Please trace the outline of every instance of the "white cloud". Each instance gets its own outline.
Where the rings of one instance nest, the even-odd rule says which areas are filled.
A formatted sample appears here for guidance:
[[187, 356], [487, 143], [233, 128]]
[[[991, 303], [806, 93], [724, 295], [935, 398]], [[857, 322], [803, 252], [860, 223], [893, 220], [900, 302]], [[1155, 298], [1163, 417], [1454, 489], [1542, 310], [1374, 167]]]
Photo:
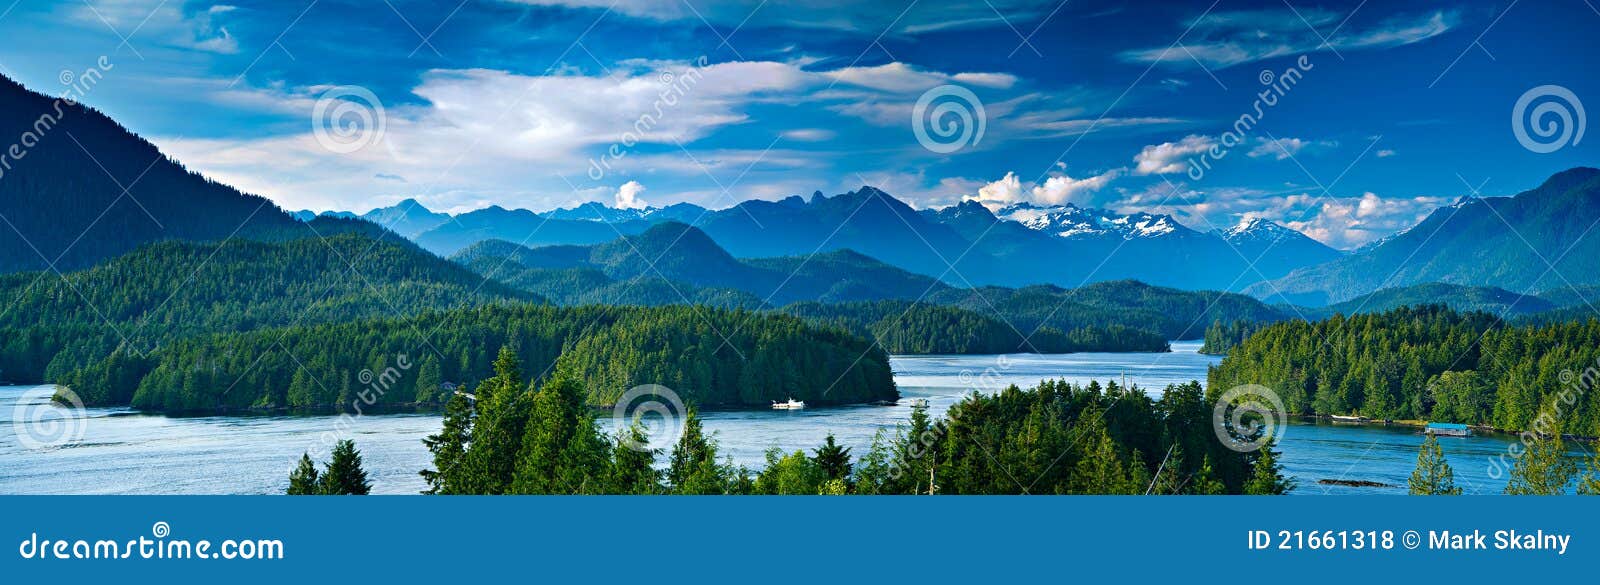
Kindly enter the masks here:
[[1386, 158], [1394, 156], [1397, 154], [1396, 151], [1389, 149], [1381, 149], [1375, 152], [1375, 156], [1379, 158]]
[[1009, 172], [1000, 179], [982, 186], [975, 194], [964, 196], [963, 200], [976, 201], [993, 210], [1017, 203], [1028, 202], [1051, 206], [1070, 203], [1084, 204], [1088, 196], [1104, 188], [1113, 180], [1124, 173], [1124, 169], [1115, 169], [1084, 178], [1074, 178], [1063, 172], [1054, 172], [1041, 184], [1033, 184], [1026, 187], [1014, 172]]
[[1057, 173], [1047, 179], [1044, 183], [1033, 188], [1032, 193], [1036, 202], [1051, 205], [1059, 205], [1067, 203], [1085, 203], [1083, 198], [1102, 189], [1123, 172], [1120, 168], [1085, 178], [1074, 178], [1064, 173]]
[[1166, 46], [1126, 51], [1119, 56], [1128, 62], [1155, 63], [1182, 68], [1203, 67], [1218, 69], [1271, 58], [1331, 50], [1341, 51], [1388, 48], [1413, 44], [1441, 35], [1461, 23], [1456, 11], [1437, 11], [1429, 14], [1396, 16], [1365, 28], [1349, 23], [1331, 38], [1324, 39], [1318, 31], [1334, 28], [1346, 17], [1332, 11], [1313, 9], [1295, 11], [1283, 9], [1212, 13], [1182, 25], [1190, 30], [1186, 38], [1196, 39], [1181, 46]]
[[1124, 192], [1119, 200], [1109, 203], [1105, 206], [1122, 212], [1142, 211], [1171, 214], [1181, 222], [1201, 230], [1223, 229], [1236, 224], [1243, 218], [1261, 218], [1276, 222], [1336, 248], [1351, 249], [1414, 226], [1437, 208], [1451, 203], [1447, 198], [1423, 196], [1388, 198], [1369, 192], [1357, 197], [1317, 196], [1318, 191], [1299, 188], [1275, 191], [1236, 187], [1209, 188], [1201, 192], [1181, 183], [1158, 183], [1136, 192]]
[[180, 1], [146, 0], [99, 0], [95, 2], [69, 3], [66, 8], [69, 19], [78, 25], [104, 31], [108, 26], [129, 37], [129, 44], [137, 48], [147, 43], [158, 43], [168, 46], [224, 54], [238, 53], [238, 42], [227, 29], [226, 22], [237, 7], [222, 4], [207, 5], [203, 8], [190, 8]]
[[827, 129], [813, 128], [804, 128], [785, 131], [781, 133], [782, 137], [788, 140], [792, 140], [802, 142], [823, 142], [831, 140], [836, 136], [835, 132]]
[[1280, 138], [1276, 139], [1262, 138], [1256, 138], [1256, 145], [1245, 154], [1252, 158], [1272, 157], [1276, 160], [1284, 160], [1299, 156], [1304, 150], [1309, 153], [1324, 149], [1336, 147], [1338, 142], [1327, 140], [1308, 140], [1297, 138]]
[[638, 196], [647, 189], [637, 181], [628, 181], [621, 186], [617, 191], [614, 197], [614, 207], [621, 209], [643, 209], [649, 205]]
[[1449, 203], [1448, 198], [1419, 196], [1407, 198], [1384, 198], [1368, 191], [1358, 198], [1324, 199], [1318, 206], [1315, 215], [1303, 220], [1282, 221], [1285, 225], [1333, 247], [1345, 249], [1356, 247], [1415, 225], [1436, 209]]
[[1184, 172], [1186, 168], [1186, 159], [1203, 153], [1217, 145], [1216, 140], [1208, 136], [1190, 135], [1177, 142], [1169, 142], [1144, 147], [1134, 158], [1136, 166], [1133, 174], [1140, 175], [1170, 174]]
[[921, 69], [902, 62], [892, 62], [883, 65], [862, 67], [848, 67], [822, 73], [825, 77], [839, 82], [888, 92], [901, 93], [921, 92], [938, 86], [953, 83], [999, 89], [1011, 88], [1018, 81], [1014, 75], [1000, 73], [964, 73], [950, 74]]

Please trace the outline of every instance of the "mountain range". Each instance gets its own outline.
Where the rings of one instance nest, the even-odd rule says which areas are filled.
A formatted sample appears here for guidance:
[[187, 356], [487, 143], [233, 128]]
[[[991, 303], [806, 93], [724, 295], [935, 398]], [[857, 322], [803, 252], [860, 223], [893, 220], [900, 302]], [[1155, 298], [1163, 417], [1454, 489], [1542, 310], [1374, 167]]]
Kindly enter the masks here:
[[600, 244], [619, 237], [639, 235], [652, 226], [670, 221], [694, 226], [736, 259], [804, 256], [849, 250], [907, 271], [933, 277], [953, 287], [1054, 285], [1072, 287], [1099, 281], [1129, 279], [1186, 289], [1239, 290], [1252, 283], [1340, 257], [1341, 253], [1286, 227], [1257, 218], [1225, 230], [1202, 232], [1188, 228], [1170, 216], [1141, 213], [1124, 214], [1069, 205], [1042, 208], [1022, 203], [993, 212], [973, 201], [938, 210], [917, 210], [877, 188], [864, 188], [834, 196], [791, 197], [777, 201], [750, 200], [720, 211], [682, 203], [663, 208], [617, 209], [594, 203], [544, 212], [494, 206], [452, 216], [434, 212], [412, 200], [360, 214], [334, 211], [334, 215], [365, 218], [413, 239], [425, 248], [448, 257], [487, 240], [499, 240], [529, 247]]
[[1284, 277], [1245, 288], [1247, 293], [1271, 301], [1317, 306], [1342, 302], [1381, 289], [1433, 282], [1473, 286], [1492, 286], [1523, 294], [1600, 283], [1600, 234], [1592, 230], [1600, 220], [1600, 169], [1581, 167], [1557, 173], [1536, 188], [1508, 197], [1466, 197], [1449, 206], [1437, 209], [1417, 225], [1353, 254], [1322, 264], [1296, 269]]
[[[1592, 232], [1600, 218], [1600, 170], [1584, 167], [1558, 172], [1536, 188], [1508, 197], [1467, 197], [1435, 211], [1414, 227], [1345, 254], [1287, 227], [1255, 217], [1225, 229], [1195, 230], [1167, 215], [1080, 207], [1018, 204], [992, 210], [972, 200], [940, 209], [918, 209], [870, 185], [843, 194], [747, 201], [716, 211], [689, 204], [619, 209], [595, 203], [541, 212], [495, 206], [457, 214], [434, 212], [413, 198], [363, 213], [331, 212], [333, 221], [306, 223], [320, 214], [283, 211], [266, 199], [243, 193], [190, 171], [143, 139], [92, 108], [51, 99], [0, 76], [0, 131], [29, 137], [27, 155], [7, 159], [0, 185], [0, 273], [46, 270], [68, 272], [94, 266], [152, 243], [167, 241], [211, 242], [235, 239], [272, 243], [352, 232], [375, 238], [403, 237], [440, 256], [458, 255], [490, 240], [527, 248], [532, 265], [516, 264], [522, 277], [560, 284], [633, 282], [655, 292], [681, 284], [726, 305], [756, 307], [805, 300], [837, 301], [932, 298], [988, 288], [1019, 290], [1040, 285], [1075, 291], [1095, 282], [1130, 280], [1181, 290], [1244, 292], [1270, 303], [1313, 307], [1336, 306], [1384, 290], [1436, 283], [1458, 286], [1409, 289], [1404, 298], [1470, 305], [1499, 297], [1464, 291], [1493, 286], [1515, 295], [1562, 295], [1587, 301], [1600, 281], [1600, 236]], [[557, 268], [545, 264], [566, 257], [573, 265]], [[688, 254], [665, 254], [680, 245]]]

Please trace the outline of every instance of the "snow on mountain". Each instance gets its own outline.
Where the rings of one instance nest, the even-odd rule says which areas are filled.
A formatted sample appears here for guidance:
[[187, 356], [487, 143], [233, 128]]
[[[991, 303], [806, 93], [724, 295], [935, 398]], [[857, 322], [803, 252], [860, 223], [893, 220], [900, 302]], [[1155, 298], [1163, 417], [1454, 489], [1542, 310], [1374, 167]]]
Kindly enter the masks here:
[[1098, 208], [1081, 208], [1069, 203], [1061, 206], [1041, 207], [1025, 202], [1002, 208], [995, 216], [1001, 219], [1015, 221], [1028, 228], [1068, 239], [1113, 235], [1125, 238], [1148, 238], [1193, 232], [1170, 216], [1139, 212], [1125, 215]]
[[1221, 236], [1230, 242], [1236, 244], [1251, 242], [1271, 242], [1286, 238], [1296, 239], [1307, 237], [1299, 232], [1266, 219], [1246, 216], [1237, 224], [1225, 230], [1221, 230]]
[[557, 219], [592, 221], [611, 223], [618, 223], [643, 220], [652, 222], [673, 221], [692, 223], [699, 219], [707, 211], [703, 208], [692, 204], [680, 203], [665, 207], [621, 208], [610, 207], [598, 202], [590, 202], [571, 208], [557, 209], [541, 213], [541, 216]]

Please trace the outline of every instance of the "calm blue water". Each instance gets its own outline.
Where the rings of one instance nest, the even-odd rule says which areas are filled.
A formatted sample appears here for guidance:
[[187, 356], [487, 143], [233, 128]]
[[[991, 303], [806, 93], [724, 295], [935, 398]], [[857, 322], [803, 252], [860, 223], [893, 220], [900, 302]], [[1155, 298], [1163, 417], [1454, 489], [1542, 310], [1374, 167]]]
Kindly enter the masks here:
[[[282, 493], [289, 470], [304, 451], [322, 460], [336, 437], [356, 440], [377, 493], [416, 493], [424, 487], [416, 472], [431, 464], [420, 439], [439, 428], [439, 416], [430, 414], [389, 414], [352, 418], [330, 416], [172, 417], [139, 414], [127, 409], [86, 408], [78, 423], [82, 439], [66, 448], [34, 449], [26, 445], [15, 421], [54, 411], [42, 395], [30, 398], [27, 387], [0, 387], [0, 494], [184, 493], [189, 494]], [[925, 398], [939, 415], [970, 391], [992, 391], [1013, 383], [1025, 387], [1048, 377], [1077, 381], [1126, 379], [1148, 389], [1205, 377], [1206, 367], [1219, 359], [1198, 354], [1199, 342], [1174, 342], [1172, 353], [975, 356], [903, 356], [892, 358], [897, 383], [906, 398]], [[1300, 483], [1297, 493], [1401, 493], [1415, 462], [1421, 438], [1413, 429], [1297, 423], [1287, 427], [1281, 445], [1284, 466]], [[759, 466], [766, 448], [776, 445], [787, 450], [815, 448], [830, 431], [843, 444], [863, 453], [878, 430], [906, 421], [909, 406], [856, 406], [785, 411], [760, 410], [704, 413], [705, 425], [738, 463]], [[1457, 472], [1457, 482], [1469, 493], [1497, 493], [1505, 486], [1504, 473], [1493, 473], [1490, 464], [1514, 440], [1504, 435], [1444, 440], [1446, 456]], [[1396, 488], [1354, 488], [1319, 485], [1321, 479], [1376, 481]]]

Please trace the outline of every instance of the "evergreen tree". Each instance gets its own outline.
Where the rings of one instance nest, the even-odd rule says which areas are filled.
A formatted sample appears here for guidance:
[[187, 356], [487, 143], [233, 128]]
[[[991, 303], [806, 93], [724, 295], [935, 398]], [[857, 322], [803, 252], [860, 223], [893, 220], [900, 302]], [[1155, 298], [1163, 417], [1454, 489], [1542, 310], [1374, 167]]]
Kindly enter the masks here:
[[610, 483], [613, 493], [641, 495], [657, 494], [661, 492], [661, 471], [654, 469], [654, 458], [658, 450], [648, 448], [648, 438], [642, 426], [636, 424], [623, 431], [628, 440], [617, 440], [613, 447], [611, 460]]
[[448, 401], [451, 397], [438, 395], [442, 381], [439, 363], [436, 358], [431, 355], [424, 359], [418, 370], [414, 401], [420, 403], [432, 403]]
[[1583, 475], [1579, 483], [1578, 492], [1581, 495], [1600, 495], [1600, 445], [1596, 445], [1590, 451], [1587, 461], [1588, 470]]
[[939, 440], [938, 433], [933, 432], [933, 426], [925, 404], [917, 404], [912, 407], [907, 434], [898, 436], [895, 442], [894, 459], [897, 465], [898, 477], [893, 493], [917, 493], [925, 491], [918, 486], [924, 486], [930, 474], [930, 470], [936, 463], [936, 456]]
[[1244, 493], [1250, 495], [1280, 495], [1288, 493], [1295, 487], [1295, 481], [1283, 475], [1281, 466], [1277, 461], [1277, 453], [1273, 451], [1274, 444], [1270, 441], [1257, 451], [1258, 455], [1251, 475], [1244, 487]]
[[422, 493], [429, 494], [452, 494], [461, 493], [460, 479], [462, 470], [459, 466], [471, 441], [475, 412], [475, 407], [466, 396], [456, 394], [447, 399], [441, 432], [424, 438], [423, 443], [432, 454], [434, 469], [419, 472], [430, 487]]
[[880, 429], [875, 433], [873, 441], [867, 453], [860, 458], [855, 470], [856, 494], [884, 494], [893, 493], [892, 464], [886, 429]]
[[1454, 477], [1452, 469], [1445, 460], [1443, 452], [1436, 436], [1430, 433], [1421, 446], [1416, 468], [1409, 479], [1409, 493], [1413, 495], [1461, 495], [1462, 489], [1454, 485]]
[[1208, 454], [1203, 460], [1202, 466], [1195, 476], [1189, 488], [1189, 493], [1197, 495], [1221, 495], [1226, 493], [1226, 487], [1216, 477], [1213, 471], [1210, 457]]
[[512, 484], [523, 442], [524, 430], [532, 411], [532, 401], [522, 378], [520, 360], [510, 347], [503, 347], [493, 365], [497, 375], [480, 383], [476, 391], [478, 414], [473, 427], [472, 441], [462, 460], [460, 482], [462, 493], [477, 494], [504, 494]]
[[[1089, 447], [1078, 462], [1075, 474], [1076, 492], [1083, 494], [1123, 494], [1134, 493], [1124, 466], [1118, 453], [1116, 444], [1103, 426], [1096, 425], [1095, 430], [1097, 434], [1089, 439], [1090, 443]], [[1139, 486], [1141, 492], [1143, 486]]]
[[1181, 444], [1175, 443], [1166, 459], [1159, 466], [1153, 487], [1148, 493], [1156, 495], [1173, 495], [1182, 493], [1186, 482], [1182, 472], [1184, 456]]
[[1510, 478], [1504, 493], [1514, 495], [1562, 495], [1577, 472], [1576, 465], [1566, 457], [1564, 442], [1559, 434], [1536, 436], [1527, 444], [1525, 452], [1517, 458], [1510, 472]]
[[771, 495], [819, 495], [824, 483], [828, 481], [822, 468], [813, 459], [806, 457], [804, 451], [796, 451], [785, 456], [778, 447], [772, 447], [766, 453], [766, 465], [755, 481], [755, 493]]
[[723, 494], [727, 492], [730, 474], [726, 468], [718, 464], [716, 444], [705, 436], [695, 408], [690, 408], [686, 417], [683, 434], [672, 450], [668, 471], [668, 479], [674, 493], [689, 495]]
[[816, 464], [821, 468], [828, 480], [848, 480], [852, 471], [852, 466], [850, 458], [850, 448], [842, 448], [836, 442], [834, 435], [830, 432], [827, 436], [823, 445], [814, 451]]
[[315, 495], [320, 493], [319, 474], [309, 454], [303, 454], [298, 466], [292, 471], [289, 477], [290, 482], [287, 491], [287, 495]]
[[[576, 383], [563, 376], [559, 376], [547, 383], [534, 395], [532, 412], [522, 436], [520, 455], [511, 489], [512, 493], [529, 494], [575, 494], [584, 482], [582, 477], [575, 477], [572, 468], [578, 463], [563, 460], [582, 447], [573, 445], [586, 439], [581, 434], [594, 432], [592, 423], [587, 430], [579, 427], [584, 411], [581, 392]], [[578, 469], [579, 475], [587, 469]]]
[[368, 495], [371, 485], [366, 473], [362, 468], [362, 459], [352, 440], [342, 440], [337, 443], [332, 451], [332, 458], [320, 479], [321, 493], [329, 495]]

